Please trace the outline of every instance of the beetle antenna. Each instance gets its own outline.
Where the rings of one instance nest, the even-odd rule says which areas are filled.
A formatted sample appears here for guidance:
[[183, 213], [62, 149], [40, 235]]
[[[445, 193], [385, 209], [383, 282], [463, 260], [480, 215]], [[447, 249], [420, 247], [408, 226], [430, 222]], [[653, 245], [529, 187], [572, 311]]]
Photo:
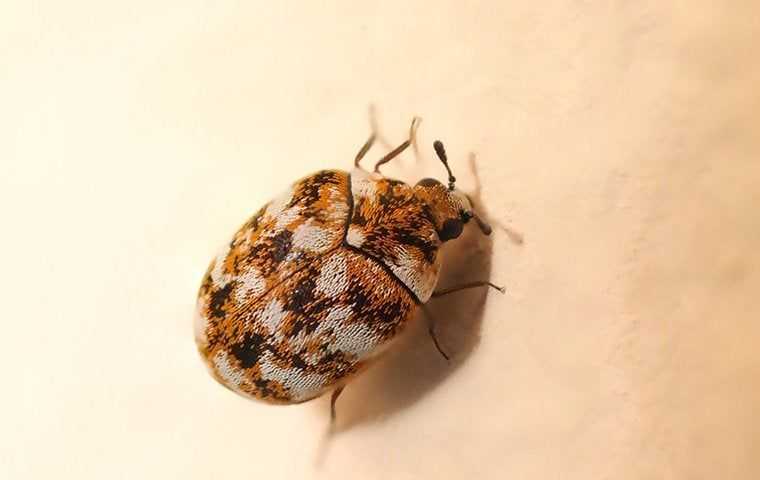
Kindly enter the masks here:
[[440, 140], [436, 140], [433, 144], [435, 150], [437, 155], [445, 167], [447, 171], [449, 176], [448, 180], [449, 184], [448, 185], [449, 190], [454, 190], [454, 186], [456, 179], [453, 174], [448, 164], [447, 157], [443, 144]]

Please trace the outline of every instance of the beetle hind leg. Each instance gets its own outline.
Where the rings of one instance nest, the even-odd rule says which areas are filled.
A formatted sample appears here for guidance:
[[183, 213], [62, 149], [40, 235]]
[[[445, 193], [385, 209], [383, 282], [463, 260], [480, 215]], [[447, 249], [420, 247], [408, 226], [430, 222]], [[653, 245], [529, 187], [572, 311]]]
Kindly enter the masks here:
[[331, 398], [331, 406], [330, 404], [331, 412], [331, 423], [334, 423], [336, 419], [336, 402], [344, 388], [344, 385], [336, 388], [332, 391]]
[[376, 139], [376, 134], [372, 133], [368, 139], [356, 155], [354, 163], [355, 167], [359, 167], [362, 159], [373, 145]]

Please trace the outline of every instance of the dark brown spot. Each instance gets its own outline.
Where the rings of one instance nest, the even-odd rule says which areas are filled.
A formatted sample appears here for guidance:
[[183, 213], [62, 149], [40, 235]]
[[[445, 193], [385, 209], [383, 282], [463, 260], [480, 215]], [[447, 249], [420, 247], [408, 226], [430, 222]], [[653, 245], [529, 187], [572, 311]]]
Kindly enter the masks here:
[[232, 281], [222, 288], [212, 292], [210, 297], [209, 308], [210, 316], [220, 318], [225, 315], [224, 306], [232, 291], [233, 287]]
[[243, 341], [232, 345], [230, 349], [232, 355], [238, 359], [242, 368], [249, 368], [253, 366], [257, 363], [260, 356], [267, 348], [264, 337], [260, 334], [256, 333], [249, 334], [244, 335]]
[[299, 369], [303, 370], [307, 370], [308, 366], [301, 356], [297, 354], [292, 356], [291, 361], [292, 365]]
[[365, 287], [357, 282], [353, 282], [349, 285], [349, 289], [346, 293], [346, 303], [352, 305], [354, 312], [361, 312], [367, 303], [368, 297], [365, 291]]
[[277, 234], [271, 239], [272, 247], [270, 251], [272, 258], [275, 263], [279, 263], [283, 261], [289, 252], [292, 246], [292, 234], [293, 233], [286, 229]]
[[322, 187], [326, 185], [339, 185], [341, 181], [338, 173], [331, 171], [320, 171], [304, 180], [300, 185], [299, 189], [295, 194], [289, 205], [289, 207], [299, 203], [305, 208], [319, 200]]
[[315, 289], [316, 283], [313, 277], [311, 275], [304, 278], [296, 284], [290, 293], [289, 297], [286, 301], [285, 308], [290, 311], [301, 313], [305, 313], [308, 307], [312, 304], [315, 299]]

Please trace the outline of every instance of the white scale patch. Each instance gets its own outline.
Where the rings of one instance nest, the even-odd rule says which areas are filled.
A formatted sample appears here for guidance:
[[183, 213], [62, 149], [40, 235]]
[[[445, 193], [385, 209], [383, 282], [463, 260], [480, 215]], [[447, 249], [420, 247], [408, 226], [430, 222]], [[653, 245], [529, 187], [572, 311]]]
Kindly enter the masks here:
[[327, 250], [332, 246], [334, 239], [334, 235], [328, 230], [314, 225], [309, 221], [296, 228], [291, 239], [291, 248], [295, 250], [299, 250], [317, 253], [321, 253]]
[[205, 306], [205, 302], [203, 299], [199, 298], [196, 305], [196, 310], [194, 318], [194, 334], [197, 345], [202, 348], [206, 348], [208, 344], [208, 339], [206, 334], [206, 330], [208, 325], [208, 319], [202, 314]]
[[[288, 344], [291, 350], [296, 351], [300, 351], [305, 347], [308, 340], [314, 336], [318, 336], [324, 334], [330, 334], [332, 330], [336, 335], [339, 330], [353, 314], [352, 306], [345, 306], [334, 307], [329, 311], [325, 318], [319, 324], [315, 332], [310, 334], [302, 331], [295, 337], [288, 340]], [[304, 356], [304, 360], [308, 363], [313, 365], [323, 355], [320, 353], [310, 356]], [[330, 349], [333, 351], [337, 349]]]
[[250, 298], [255, 298], [260, 295], [265, 291], [266, 281], [256, 269], [251, 268], [238, 278], [239, 284], [234, 293], [235, 302], [242, 303]]
[[262, 378], [269, 380], [280, 382], [290, 395], [294, 401], [303, 401], [311, 398], [318, 394], [322, 388], [326, 383], [328, 376], [323, 374], [310, 374], [305, 372], [298, 368], [281, 368], [273, 362], [272, 353], [266, 352], [261, 358], [259, 365]]
[[260, 310], [256, 313], [256, 319], [267, 327], [270, 333], [274, 334], [278, 333], [283, 322], [287, 314], [283, 309], [283, 305], [275, 298], [268, 303], [264, 309]]
[[269, 233], [270, 236], [273, 236], [279, 233], [294, 221], [298, 219], [301, 214], [301, 206], [295, 206], [280, 212], [276, 218], [275, 227]]
[[330, 346], [330, 350], [337, 350], [354, 355], [358, 358], [362, 359], [377, 346], [376, 335], [371, 329], [359, 323], [349, 325], [336, 336]]
[[360, 359], [373, 350], [377, 345], [377, 335], [368, 327], [360, 323], [352, 323], [348, 321], [354, 314], [352, 306], [341, 306], [332, 308], [326, 317], [320, 324], [317, 330], [318, 334], [333, 332], [333, 338], [328, 347], [331, 352], [340, 351], [354, 355]]
[[359, 198], [370, 197], [374, 197], [377, 191], [376, 184], [377, 180], [383, 177], [376, 174], [370, 174], [362, 169], [358, 168], [351, 171], [351, 190], [354, 196]]
[[285, 208], [290, 202], [292, 198], [294, 191], [292, 186], [286, 190], [279, 195], [273, 200], [269, 203], [264, 214], [270, 218], [274, 218], [278, 216]]
[[244, 375], [242, 370], [233, 366], [230, 362], [226, 352], [220, 350], [214, 357], [213, 361], [217, 372], [224, 381], [226, 385], [237, 390], [244, 381]]
[[320, 324], [318, 331], [329, 331], [330, 329], [334, 329], [347, 320], [352, 316], [353, 312], [352, 306], [348, 305], [342, 305], [344, 306], [334, 307], [329, 311], [324, 320]]
[[345, 291], [348, 286], [347, 268], [346, 259], [343, 254], [336, 252], [323, 264], [318, 277], [316, 281], [315, 290], [332, 298], [336, 298]]
[[331, 213], [330, 211], [329, 219], [334, 222], [344, 222], [348, 215], [349, 211], [349, 207], [342, 193], [336, 190], [331, 196]]
[[346, 242], [350, 245], [360, 249], [365, 240], [365, 235], [361, 228], [354, 225], [351, 225], [348, 229], [346, 237]]
[[229, 245], [225, 245], [215, 258], [214, 266], [211, 272], [211, 277], [212, 281], [216, 287], [223, 288], [231, 279], [231, 275], [226, 273], [224, 269], [224, 264], [228, 255], [230, 250]]

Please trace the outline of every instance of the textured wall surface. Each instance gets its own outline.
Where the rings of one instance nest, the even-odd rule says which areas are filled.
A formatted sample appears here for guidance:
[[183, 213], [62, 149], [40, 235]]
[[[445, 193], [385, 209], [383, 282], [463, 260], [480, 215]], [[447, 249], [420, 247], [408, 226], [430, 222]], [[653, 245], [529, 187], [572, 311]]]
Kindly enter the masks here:
[[[1, 478], [395, 478], [569, 478], [756, 478], [760, 473], [760, 401], [759, 302], [760, 67], [757, 58], [760, 9], [755, 1], [520, 1], [500, 2], [373, 2], [373, 7], [341, 2], [6, 2], [0, 7], [0, 210], [3, 220], [1, 289], [4, 299], [0, 455]], [[490, 276], [509, 292], [468, 292], [432, 304], [453, 363], [442, 361], [418, 321], [383, 362], [346, 389], [338, 404], [338, 424], [330, 434], [326, 399], [294, 407], [273, 407], [247, 401], [213, 383], [199, 359], [191, 336], [195, 292], [214, 250], [254, 211], [293, 179], [324, 167], [347, 167], [369, 132], [368, 104], [374, 103], [381, 142], [369, 155], [375, 159], [403, 140], [412, 116], [422, 116], [418, 155], [407, 153], [386, 172], [412, 183], [423, 176], [445, 177], [430, 148], [434, 138], [444, 139], [461, 186], [476, 188], [471, 157], [480, 176], [482, 209], [499, 227], [488, 241], [471, 232], [448, 248], [443, 285]]]

